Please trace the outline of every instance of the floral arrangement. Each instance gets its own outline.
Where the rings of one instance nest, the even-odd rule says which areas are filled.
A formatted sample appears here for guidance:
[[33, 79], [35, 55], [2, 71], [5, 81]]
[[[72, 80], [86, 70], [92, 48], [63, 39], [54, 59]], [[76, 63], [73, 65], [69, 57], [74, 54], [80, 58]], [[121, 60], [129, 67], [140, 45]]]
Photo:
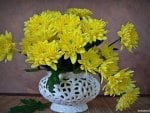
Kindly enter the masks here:
[[[12, 42], [12, 34], [6, 31], [5, 34], [0, 34], [0, 61], [11, 61], [14, 52], [18, 52], [26, 56], [26, 62], [31, 64], [31, 69], [26, 69], [26, 71], [36, 71], [44, 69], [53, 73], [49, 78], [47, 86], [52, 93], [54, 84], [59, 84], [60, 82], [58, 75], [61, 73], [70, 72], [79, 73], [83, 71], [91, 73], [94, 75], [98, 73], [101, 78], [101, 82], [105, 84], [103, 88], [105, 95], [116, 96], [121, 97], [117, 101], [116, 109], [121, 111], [129, 107], [135, 102], [139, 95], [139, 89], [135, 85], [135, 81], [132, 81], [133, 71], [128, 69], [119, 69], [118, 63], [119, 59], [117, 51], [120, 50], [127, 49], [131, 52], [133, 52], [133, 49], [137, 48], [139, 38], [134, 23], [128, 22], [120, 27], [122, 28], [118, 32], [118, 39], [111, 43], [106, 42], [108, 30], [106, 28], [107, 22], [101, 19], [96, 19], [91, 16], [92, 12], [88, 9], [84, 9], [70, 8], [63, 14], [58, 11], [44, 11], [40, 14], [36, 14], [31, 17], [24, 24], [24, 37], [20, 44], [22, 49], [16, 49], [16, 44]], [[113, 44], [120, 41], [121, 45], [121, 48], [117, 48], [113, 47]]]

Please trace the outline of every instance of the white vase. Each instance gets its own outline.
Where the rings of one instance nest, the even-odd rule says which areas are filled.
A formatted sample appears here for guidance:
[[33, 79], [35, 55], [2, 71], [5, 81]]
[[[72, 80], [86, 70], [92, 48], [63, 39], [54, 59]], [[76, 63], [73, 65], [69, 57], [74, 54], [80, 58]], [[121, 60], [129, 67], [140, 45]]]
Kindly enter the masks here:
[[87, 104], [86, 103], [90, 101], [96, 97], [99, 93], [100, 89], [100, 82], [90, 74], [88, 73], [83, 73], [75, 74], [71, 72], [60, 74], [59, 77], [61, 81], [59, 85], [54, 85], [53, 93], [49, 92], [48, 88], [46, 86], [47, 81], [51, 74], [52, 73], [48, 72], [48, 75], [42, 78], [39, 83], [39, 90], [43, 97], [49, 101], [52, 102], [50, 109], [53, 111], [57, 112], [70, 113], [74, 113], [86, 111], [88, 108]]

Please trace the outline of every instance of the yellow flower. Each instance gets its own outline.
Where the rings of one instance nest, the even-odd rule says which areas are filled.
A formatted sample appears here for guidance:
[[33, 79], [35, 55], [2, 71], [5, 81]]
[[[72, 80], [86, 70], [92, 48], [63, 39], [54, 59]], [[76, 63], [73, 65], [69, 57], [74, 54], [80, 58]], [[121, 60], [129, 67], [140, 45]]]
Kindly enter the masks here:
[[10, 61], [12, 60], [12, 56], [15, 51], [15, 43], [12, 43], [12, 34], [11, 33], [6, 31], [5, 34], [1, 34], [0, 37], [0, 61], [6, 60], [5, 61], [6, 63], [7, 60]]
[[122, 111], [130, 107], [137, 99], [140, 93], [139, 88], [131, 88], [133, 89], [129, 91], [121, 96], [121, 97], [118, 101], [116, 108], [116, 110], [118, 110]]
[[[31, 48], [31, 46], [38, 42], [38, 40], [36, 38], [30, 38], [29, 36], [28, 38], [23, 38], [20, 44], [21, 45], [22, 51], [21, 51], [23, 54], [27, 54], [28, 50]], [[40, 41], [40, 40], [39, 41]]]
[[112, 58], [111, 58], [104, 61], [103, 62], [100, 66], [99, 69], [99, 71], [102, 77], [106, 79], [117, 72], [119, 68], [118, 65], [118, 58], [116, 57]]
[[80, 69], [81, 67], [81, 69], [86, 71], [87, 72], [88, 71], [94, 74], [95, 74], [97, 73], [94, 73], [98, 71], [98, 67], [103, 61], [97, 53], [98, 52], [93, 49], [91, 49], [86, 52], [82, 54], [81, 55], [81, 60], [78, 60], [78, 61], [81, 65]]
[[107, 31], [106, 29], [105, 31], [106, 22], [102, 20], [100, 20], [89, 18], [88, 19], [84, 18], [83, 19], [81, 22], [81, 28], [84, 33], [87, 33], [90, 39], [89, 41], [91, 44], [94, 40], [94, 42], [97, 40], [106, 40], [107, 39], [105, 35], [106, 35]]
[[55, 41], [51, 41], [53, 42], [48, 43], [48, 41], [40, 42], [42, 41], [38, 42], [39, 43], [35, 44], [31, 47], [30, 48], [27, 53], [27, 58], [26, 62], [31, 63], [32, 63], [31, 67], [34, 68], [41, 65], [47, 65], [51, 67], [52, 69], [57, 70], [57, 68], [56, 64], [58, 61], [58, 60], [62, 55], [60, 51], [59, 50], [58, 43]]
[[107, 95], [111, 95], [109, 96], [115, 95], [119, 95], [125, 92], [128, 88], [133, 86], [133, 82], [135, 82], [131, 80], [131, 78], [133, 75], [133, 71], [127, 70], [128, 69], [124, 69], [122, 70], [116, 74], [112, 76], [108, 77], [108, 80], [105, 86], [104, 85], [105, 93], [103, 94]]
[[64, 30], [77, 29], [79, 27], [80, 21], [79, 17], [75, 15], [63, 14], [65, 15], [63, 15], [56, 19], [55, 23], [54, 21], [54, 26], [55, 26], [58, 32], [58, 33], [62, 34]]
[[108, 59], [113, 57], [117, 57], [119, 55], [113, 50], [113, 46], [109, 46], [106, 42], [106, 44], [104, 44], [100, 50], [102, 55], [105, 59]]
[[24, 35], [25, 38], [23, 39], [21, 43], [22, 49], [22, 53], [26, 54], [27, 51], [30, 46], [31, 45], [38, 42], [39, 41], [44, 41], [46, 40], [51, 41], [55, 38], [54, 37], [57, 33], [57, 31], [54, 25], [53, 24], [55, 20], [56, 19], [61, 16], [61, 13], [60, 12], [52, 11], [45, 11], [43, 12], [39, 15], [36, 14], [31, 17], [30, 20], [29, 20], [25, 22]]
[[25, 37], [29, 37], [36, 38], [38, 40], [51, 40], [52, 37], [56, 35], [57, 32], [56, 29], [53, 24], [55, 19], [61, 16], [62, 15], [58, 12], [54, 12], [46, 11], [48, 12], [43, 12], [39, 15], [35, 14], [34, 16], [29, 19], [31, 20], [26, 21], [25, 24], [24, 33], [25, 31]]
[[64, 54], [64, 59], [66, 59], [70, 58], [73, 65], [76, 61], [77, 59], [77, 53], [84, 53], [85, 51], [84, 47], [86, 44], [86, 42], [84, 38], [82, 33], [81, 33], [80, 29], [75, 29], [77, 30], [69, 31], [65, 31], [61, 36], [60, 34], [60, 39], [59, 43], [61, 50]]
[[118, 31], [118, 35], [121, 39], [121, 45], [122, 43], [121, 49], [127, 48], [131, 53], [132, 51], [132, 50], [136, 48], [138, 44], [139, 37], [135, 27], [134, 24], [128, 22], [127, 24], [123, 25], [122, 26], [120, 31]]
[[69, 8], [67, 11], [68, 14], [74, 14], [82, 18], [83, 17], [91, 16], [92, 14], [92, 12], [90, 10], [86, 9], [73, 8]]

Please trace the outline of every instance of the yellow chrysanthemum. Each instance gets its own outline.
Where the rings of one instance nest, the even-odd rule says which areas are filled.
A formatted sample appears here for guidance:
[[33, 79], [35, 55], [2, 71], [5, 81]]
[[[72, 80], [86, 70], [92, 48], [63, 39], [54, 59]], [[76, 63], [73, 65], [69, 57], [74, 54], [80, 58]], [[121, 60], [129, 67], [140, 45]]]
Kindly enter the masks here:
[[82, 18], [83, 17], [91, 16], [92, 14], [92, 12], [90, 10], [86, 9], [73, 8], [69, 8], [67, 11], [68, 14], [74, 14]]
[[115, 95], [119, 95], [125, 92], [128, 88], [130, 85], [132, 88], [133, 84], [134, 81], [131, 80], [132, 74], [133, 76], [133, 71], [127, 70], [128, 69], [124, 69], [122, 70], [116, 74], [112, 76], [108, 77], [108, 80], [105, 86], [104, 85], [105, 93], [103, 94], [107, 95], [111, 95], [109, 96]]
[[12, 60], [12, 56], [15, 51], [15, 43], [12, 43], [12, 34], [11, 33], [6, 31], [5, 34], [1, 34], [0, 37], [0, 61], [6, 60], [4, 61], [6, 62], [7, 61], [11, 61]]
[[43, 12], [39, 15], [35, 14], [34, 16], [29, 19], [31, 20], [26, 21], [25, 24], [24, 33], [25, 31], [25, 37], [28, 37], [37, 38], [37, 40], [49, 40], [54, 36], [55, 36], [57, 32], [53, 24], [55, 19], [61, 16], [62, 15], [58, 12], [46, 11], [48, 12]]
[[98, 52], [93, 49], [90, 49], [90, 50], [82, 54], [81, 55], [81, 60], [79, 60], [77, 61], [81, 64], [81, 68], [80, 66], [81, 70], [85, 70], [87, 72], [88, 71], [94, 74], [95, 74], [97, 73], [94, 73], [98, 71], [98, 67], [103, 61], [97, 53]]
[[84, 46], [86, 45], [86, 42], [83, 36], [83, 35], [79, 29], [75, 29], [77, 30], [69, 31], [65, 31], [61, 36], [60, 34], [60, 39], [59, 43], [61, 50], [64, 54], [64, 59], [66, 59], [70, 58], [72, 63], [74, 64], [76, 62], [77, 58], [77, 53], [81, 53], [80, 54], [85, 52]]
[[73, 15], [65, 14], [61, 16], [57, 19], [56, 20], [54, 23], [54, 25], [56, 28], [58, 32], [58, 33], [62, 34], [64, 30], [77, 29], [79, 27], [80, 21], [79, 17], [75, 15]]
[[39, 41], [43, 41], [45, 40], [52, 41], [57, 32], [57, 31], [54, 25], [53, 24], [56, 18], [60, 17], [61, 15], [61, 13], [56, 11], [45, 11], [43, 12], [39, 15], [36, 14], [30, 18], [31, 19], [25, 22], [24, 35], [25, 38], [23, 39], [21, 43], [22, 49], [22, 53], [26, 54], [26, 51], [27, 53], [29, 47], [35, 43], [37, 43]]
[[113, 50], [113, 46], [109, 46], [106, 42], [106, 44], [104, 44], [100, 50], [102, 55], [105, 59], [108, 59], [113, 57], [117, 57], [119, 55]]
[[[23, 54], [27, 54], [27, 53], [31, 46], [38, 42], [38, 40], [36, 38], [23, 38], [22, 42], [20, 44], [21, 45], [22, 51], [21, 51]], [[40, 40], [39, 40], [40, 41]]]
[[122, 111], [130, 107], [137, 99], [140, 93], [139, 88], [131, 88], [133, 89], [129, 91], [121, 96], [121, 97], [118, 101], [116, 108], [116, 110], [118, 110]]
[[101, 72], [102, 77], [106, 79], [117, 72], [119, 68], [118, 65], [118, 58], [116, 57], [112, 58], [111, 58], [104, 61], [103, 62], [100, 66], [99, 69], [100, 74]]
[[38, 43], [33, 45], [28, 51], [27, 54], [27, 58], [26, 62], [31, 63], [32, 63], [31, 67], [34, 68], [41, 65], [47, 65], [51, 67], [52, 69], [57, 70], [57, 68], [56, 64], [58, 61], [58, 60], [61, 56], [62, 55], [60, 51], [59, 50], [58, 43], [55, 41], [51, 41], [53, 42], [48, 43], [48, 41], [41, 42], [41, 41], [39, 42]]
[[120, 31], [118, 31], [118, 35], [121, 39], [121, 46], [122, 44], [121, 49], [127, 48], [131, 53], [132, 51], [132, 50], [136, 48], [138, 44], [139, 37], [135, 27], [134, 24], [128, 22], [127, 24], [123, 25], [122, 26]]
[[102, 20], [100, 20], [89, 18], [88, 19], [84, 18], [83, 19], [81, 22], [83, 22], [81, 24], [81, 28], [84, 33], [87, 33], [90, 39], [89, 41], [91, 44], [94, 40], [94, 42], [97, 40], [105, 40], [108, 38], [105, 36], [107, 32], [107, 30], [105, 30], [106, 22]]

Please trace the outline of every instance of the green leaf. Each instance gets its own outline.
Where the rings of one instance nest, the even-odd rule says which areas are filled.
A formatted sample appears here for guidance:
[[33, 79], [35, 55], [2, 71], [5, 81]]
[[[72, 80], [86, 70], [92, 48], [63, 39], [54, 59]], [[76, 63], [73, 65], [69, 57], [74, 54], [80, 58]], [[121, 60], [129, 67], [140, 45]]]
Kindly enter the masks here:
[[9, 109], [11, 110], [7, 113], [34, 113], [36, 111], [45, 111], [43, 110], [49, 107], [49, 104], [47, 103], [43, 103], [39, 101], [37, 101], [33, 99], [21, 99], [21, 101], [23, 105], [17, 106], [15, 106]]
[[57, 71], [52, 71], [52, 73], [50, 77], [48, 79], [46, 86], [49, 90], [52, 94], [53, 93], [54, 85], [56, 84], [60, 84], [59, 76], [59, 72]]

